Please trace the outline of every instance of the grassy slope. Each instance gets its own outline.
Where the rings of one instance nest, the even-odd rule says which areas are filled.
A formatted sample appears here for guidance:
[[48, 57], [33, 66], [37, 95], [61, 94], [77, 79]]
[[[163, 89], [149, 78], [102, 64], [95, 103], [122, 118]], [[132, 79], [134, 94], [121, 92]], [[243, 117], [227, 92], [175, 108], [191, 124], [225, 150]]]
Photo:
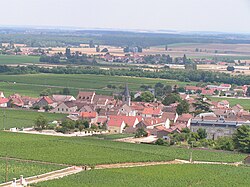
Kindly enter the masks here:
[[32, 63], [39, 63], [39, 57], [31, 56], [22, 56], [18, 55], [20, 56], [10, 55], [0, 55], [0, 65], [7, 64], [5, 65], [12, 64], [17, 64]]
[[[190, 150], [182, 148], [166, 147], [152, 145], [124, 143], [120, 142], [115, 142], [107, 140], [99, 140], [95, 138], [89, 138], [91, 137], [83, 138], [77, 137], [73, 138], [63, 137], [57, 137], [37, 135], [32, 135], [12, 133], [0, 132], [0, 156], [7, 156], [20, 158], [54, 162], [57, 163], [61, 163], [81, 165], [86, 164], [92, 165], [106, 163], [132, 162], [145, 161], [161, 161], [172, 160], [176, 158], [185, 159], [189, 159]], [[194, 160], [224, 161], [229, 162], [242, 161], [246, 155], [221, 152], [198, 150], [193, 150], [193, 156]]]
[[3, 125], [3, 115], [5, 110], [5, 117], [6, 115], [5, 122], [5, 128], [7, 129], [15, 127], [20, 127], [18, 128], [26, 127], [30, 127], [34, 126], [34, 120], [40, 115], [44, 115], [48, 120], [49, 121], [59, 120], [67, 116], [63, 114], [41, 113], [31, 111], [19, 110], [1, 109], [0, 107], [0, 130], [4, 128]]
[[234, 105], [239, 104], [245, 108], [243, 109], [250, 110], [250, 99], [245, 99], [229, 98], [222, 98], [212, 97], [208, 97], [213, 101], [217, 101], [226, 100], [230, 102], [230, 106], [236, 106]]
[[[45, 173], [55, 170], [61, 169], [64, 167], [52, 165], [39, 164], [35, 163], [30, 163], [17, 161], [9, 160], [8, 163], [8, 181], [12, 180], [14, 178], [19, 178], [21, 174], [25, 176], [23, 177], [27, 177]], [[6, 170], [6, 161], [0, 159], [0, 183], [1, 183], [5, 182]]]
[[87, 172], [84, 172], [57, 180], [50, 181], [37, 184], [35, 186], [39, 187], [48, 186], [52, 187], [67, 186], [75, 187], [82, 186], [96, 186], [94, 187], [102, 186], [113, 187], [120, 186], [118, 187], [127, 186], [137, 186], [135, 187], [155, 186], [159, 187], [164, 186], [181, 186], [179, 187], [188, 186], [198, 186], [196, 187], [205, 186], [248, 186], [250, 182], [250, 167], [240, 167], [217, 165], [162, 165], [160, 166], [153, 166], [145, 167], [129, 168], [113, 169], [99, 170], [95, 170]]
[[[108, 84], [114, 85], [118, 87], [120, 86], [124, 86], [125, 83], [128, 83], [131, 91], [135, 91], [140, 90], [140, 86], [144, 84], [154, 86], [158, 82], [166, 84], [172, 84], [170, 85], [178, 84], [183, 87], [187, 83], [172, 80], [152, 79], [147, 78], [125, 77], [114, 76], [92, 75], [81, 75], [49, 74], [32, 74], [30, 75], [0, 75], [0, 86], [0, 90], [4, 91], [8, 95], [16, 92], [21, 93], [25, 95], [37, 96], [43, 90], [49, 87], [52, 87], [52, 91], [60, 91], [64, 87], [69, 87], [72, 91], [73, 94], [76, 94], [79, 89], [86, 90], [95, 90], [99, 93], [104, 94], [110, 94], [113, 92], [119, 92], [122, 90], [114, 90], [106, 88]], [[1, 81], [6, 81], [2, 83]], [[12, 82], [16, 82], [15, 84]]]

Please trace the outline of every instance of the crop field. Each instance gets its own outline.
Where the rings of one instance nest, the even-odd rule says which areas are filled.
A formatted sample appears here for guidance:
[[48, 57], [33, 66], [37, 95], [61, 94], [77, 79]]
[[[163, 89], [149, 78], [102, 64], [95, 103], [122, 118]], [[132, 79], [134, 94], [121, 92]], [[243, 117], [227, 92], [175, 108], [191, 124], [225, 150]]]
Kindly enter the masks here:
[[25, 178], [28, 177], [45, 173], [60, 169], [64, 168], [61, 166], [53, 165], [41, 164], [35, 163], [25, 162], [10, 160], [6, 161], [5, 159], [0, 159], [0, 183], [6, 182], [6, 166], [6, 164], [8, 169], [7, 176], [8, 180], [7, 181], [10, 181], [14, 178], [19, 178], [22, 174]]
[[[78, 90], [95, 91], [99, 94], [110, 94], [113, 92], [121, 92], [120, 86], [124, 87], [124, 83], [128, 83], [130, 91], [135, 91], [140, 90], [140, 86], [144, 84], [153, 86], [157, 83], [160, 82], [164, 84], [168, 84], [172, 85], [177, 84], [181, 86], [187, 85], [185, 82], [180, 82], [172, 80], [155, 79], [149, 78], [126, 77], [114, 76], [92, 75], [77, 75], [73, 74], [67, 75], [63, 74], [31, 74], [29, 75], [0, 75], [0, 90], [6, 92], [8, 95], [14, 93], [19, 93], [30, 96], [38, 96], [41, 91], [47, 88], [51, 88], [55, 92], [61, 91], [63, 88], [67, 87], [71, 90], [73, 95], [76, 95]], [[109, 84], [117, 87], [117, 89], [108, 89], [107, 86]]]
[[[5, 109], [1, 109], [0, 107], [0, 130], [5, 128], [6, 129], [14, 128], [15, 127], [19, 128], [26, 127], [30, 127], [34, 126], [34, 122], [37, 117], [42, 114], [43, 115], [48, 119], [48, 121], [60, 120], [65, 117], [67, 116], [63, 114], [44, 113], [40, 113], [33, 111], [19, 110]], [[5, 114], [5, 118], [3, 118], [4, 112]]]
[[39, 63], [39, 57], [33, 56], [24, 56], [16, 55], [18, 56], [12, 55], [0, 55], [0, 65], [2, 65], [7, 64], [5, 65], [12, 64], [20, 64], [31, 63], [35, 63], [33, 64]]
[[[5, 156], [24, 159], [52, 162], [61, 164], [84, 165], [92, 165], [101, 164], [148, 161], [164, 161], [173, 160], [177, 158], [182, 159], [189, 159], [190, 154], [190, 150], [183, 148], [167, 147], [152, 145], [136, 144], [117, 142], [89, 137], [58, 137], [42, 135], [35, 135], [15, 133], [0, 132], [0, 156]], [[241, 161], [247, 156], [243, 154], [224, 152], [201, 150], [193, 150], [193, 160], [220, 161], [230, 162]]]
[[226, 100], [230, 102], [230, 106], [236, 106], [234, 105], [239, 104], [243, 107], [245, 108], [243, 109], [250, 110], [250, 98], [248, 99], [231, 98], [223, 98], [213, 97], [209, 97], [209, 99], [211, 99], [213, 101], [219, 101]]
[[205, 186], [219, 186], [249, 186], [250, 180], [250, 167], [239, 167], [220, 165], [197, 165], [185, 164], [183, 165], [166, 165], [130, 168], [111, 169], [101, 170], [94, 170], [86, 172], [82, 172], [75, 175], [69, 176], [62, 179], [54, 180], [36, 184], [35, 187], [43, 187], [47, 186], [54, 187], [69, 186], [73, 187], [84, 186], [89, 187], [93, 186], [97, 187], [102, 186], [113, 187], [120, 186], [118, 187], [129, 186], [143, 187], [148, 186], [155, 186], [159, 187], [164, 186], [169, 186], [174, 187], [178, 186], [182, 187], [187, 186], [198, 186], [196, 187]]

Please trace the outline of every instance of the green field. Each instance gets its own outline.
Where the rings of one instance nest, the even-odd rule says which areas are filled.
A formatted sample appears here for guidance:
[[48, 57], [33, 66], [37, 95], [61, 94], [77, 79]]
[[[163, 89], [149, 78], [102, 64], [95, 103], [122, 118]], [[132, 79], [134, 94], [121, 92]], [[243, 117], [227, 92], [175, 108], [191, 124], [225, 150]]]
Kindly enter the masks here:
[[236, 106], [234, 105], [239, 104], [243, 107], [245, 108], [243, 109], [250, 110], [250, 97], [249, 99], [245, 99], [229, 98], [223, 98], [213, 97], [209, 97], [209, 99], [211, 99], [213, 101], [219, 101], [226, 100], [230, 102], [230, 106]]
[[39, 63], [39, 57], [33, 56], [29, 56], [13, 55], [0, 55], [0, 65], [2, 65], [7, 64], [5, 65], [12, 64], [18, 64], [31, 63], [35, 63], [33, 64]]
[[75, 96], [78, 90], [86, 90], [91, 91], [95, 90], [98, 94], [110, 94], [113, 92], [120, 92], [120, 89], [108, 89], [107, 86], [108, 84], [115, 85], [116, 87], [123, 86], [127, 82], [131, 91], [135, 91], [140, 90], [140, 86], [144, 84], [153, 86], [157, 83], [160, 82], [165, 84], [169, 84], [173, 85], [178, 84], [181, 86], [187, 85], [185, 82], [180, 82], [172, 80], [153, 79], [148, 78], [128, 77], [112, 76], [96, 75], [62, 74], [31, 74], [29, 75], [0, 75], [0, 90], [4, 91], [7, 95], [15, 93], [18, 93], [30, 96], [38, 96], [41, 91], [47, 88], [51, 88], [55, 92], [61, 91], [63, 87], [68, 87]]
[[[167, 147], [152, 145], [117, 142], [89, 137], [58, 137], [42, 135], [35, 135], [15, 133], [0, 132], [0, 156], [5, 156], [24, 159], [52, 162], [61, 164], [84, 165], [92, 165], [108, 163], [137, 162], [142, 161], [142, 162], [151, 161], [164, 161], [173, 160], [177, 158], [189, 160], [190, 150], [183, 148]], [[243, 154], [223, 152], [202, 150], [193, 150], [193, 160], [220, 161], [230, 162], [241, 161], [247, 156]]]
[[51, 165], [35, 163], [25, 162], [10, 160], [6, 161], [5, 159], [0, 159], [0, 183], [7, 182], [5, 181], [6, 177], [6, 165], [7, 163], [8, 173], [8, 180], [6, 181], [10, 181], [14, 178], [19, 178], [21, 174], [22, 175], [26, 178], [27, 177], [41, 174], [56, 170], [64, 168], [61, 166]]
[[238, 187], [243, 186], [247, 187], [250, 183], [250, 167], [239, 167], [220, 165], [197, 165], [185, 164], [183, 165], [170, 165], [152, 166], [146, 167], [126, 168], [116, 169], [94, 170], [86, 172], [82, 172], [75, 175], [69, 176], [62, 179], [54, 180], [36, 184], [35, 187], [43, 187], [47, 186], [54, 187], [68, 186], [73, 187], [83, 186], [108, 187], [121, 187], [125, 186], [148, 187], [152, 186], [156, 187], [160, 187], [167, 186], [171, 187], [198, 186], [196, 187], [204, 186], [217, 187], [226, 186], [236, 186]]
[[[49, 120], [47, 121], [61, 120], [61, 119], [66, 117], [66, 115], [64, 114], [43, 113], [39, 113], [34, 111], [21, 110], [5, 109], [0, 108], [0, 130], [5, 128], [5, 129], [13, 128], [15, 127], [19, 128], [26, 127], [30, 127], [34, 126], [34, 122], [37, 117], [42, 114], [43, 115]], [[3, 116], [5, 112], [5, 119], [3, 119]], [[5, 122], [5, 127], [4, 126], [3, 122], [4, 124]]]

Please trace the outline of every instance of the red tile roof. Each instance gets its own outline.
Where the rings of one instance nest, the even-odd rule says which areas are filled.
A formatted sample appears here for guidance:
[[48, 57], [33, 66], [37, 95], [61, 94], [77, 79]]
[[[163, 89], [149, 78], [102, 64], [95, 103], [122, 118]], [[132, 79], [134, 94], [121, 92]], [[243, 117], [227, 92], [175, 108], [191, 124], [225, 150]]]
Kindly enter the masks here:
[[147, 114], [154, 115], [160, 115], [162, 112], [160, 108], [144, 108], [143, 112], [142, 113], [142, 114], [146, 114], [147, 116]]
[[0, 104], [4, 104], [8, 102], [10, 100], [7, 98], [0, 98]]
[[97, 112], [81, 112], [80, 115], [80, 117], [85, 118], [96, 118], [97, 116]]
[[113, 116], [109, 116], [110, 120], [118, 120], [125, 121], [123, 122], [129, 126], [129, 127], [133, 127], [135, 124], [137, 118], [139, 123], [141, 120], [142, 122], [142, 117], [140, 116], [125, 116], [115, 115], [111, 115]]

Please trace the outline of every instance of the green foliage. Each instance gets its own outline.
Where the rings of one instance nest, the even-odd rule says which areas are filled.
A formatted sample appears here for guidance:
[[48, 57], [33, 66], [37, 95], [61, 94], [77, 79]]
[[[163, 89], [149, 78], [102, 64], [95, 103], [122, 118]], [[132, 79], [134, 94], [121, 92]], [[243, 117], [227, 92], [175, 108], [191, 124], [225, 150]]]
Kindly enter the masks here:
[[162, 104], [166, 105], [164, 106], [169, 106], [169, 105], [174, 103], [182, 101], [181, 100], [181, 99], [179, 95], [174, 93], [170, 93], [172, 94], [169, 94], [166, 96], [162, 102]]
[[139, 128], [136, 130], [135, 137], [135, 138], [146, 137], [148, 136], [148, 134], [145, 130], [144, 128]]
[[40, 115], [39, 115], [35, 121], [35, 126], [39, 128], [45, 129], [48, 124], [48, 120], [44, 117], [46, 116]]
[[234, 145], [235, 143], [235, 148], [242, 152], [249, 153], [250, 153], [250, 126], [248, 125], [243, 125], [238, 128], [237, 129], [233, 137]]
[[195, 113], [196, 115], [200, 113], [211, 112], [210, 107], [211, 105], [207, 102], [203, 96], [201, 97], [196, 98], [196, 102], [194, 104], [193, 102], [193, 106], [195, 107]]
[[199, 139], [205, 139], [207, 137], [207, 133], [205, 129], [200, 128], [197, 130], [198, 136], [199, 134]]
[[190, 107], [188, 102], [186, 100], [182, 100], [178, 105], [176, 111], [179, 115], [181, 115], [185, 113], [189, 113], [189, 107]]
[[141, 101], [146, 102], [153, 102], [154, 101], [154, 97], [152, 93], [147, 91], [148, 92], [143, 92], [140, 97], [141, 99]]
[[221, 137], [217, 139], [215, 143], [215, 148], [217, 149], [224, 150], [233, 151], [234, 149], [234, 145], [233, 141], [231, 137]]

